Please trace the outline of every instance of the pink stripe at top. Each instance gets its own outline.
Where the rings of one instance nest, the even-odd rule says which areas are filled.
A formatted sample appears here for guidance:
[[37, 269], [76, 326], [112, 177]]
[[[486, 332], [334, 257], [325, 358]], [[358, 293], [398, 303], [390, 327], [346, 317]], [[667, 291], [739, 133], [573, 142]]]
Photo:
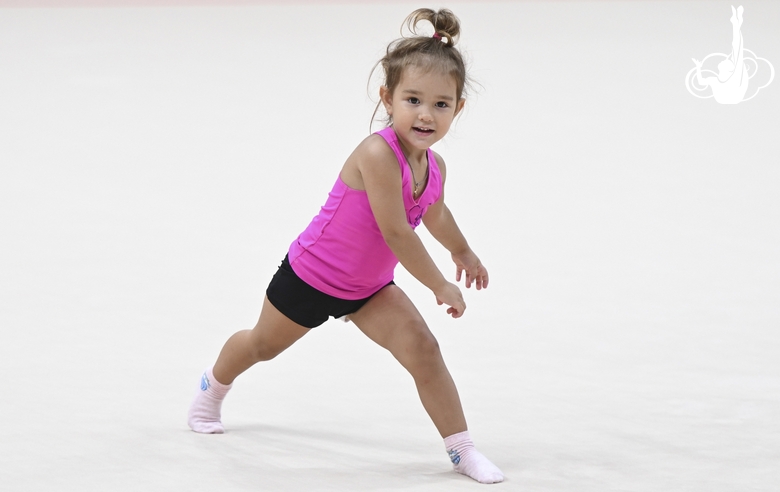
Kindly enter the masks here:
[[[385, 242], [371, 210], [366, 191], [353, 189], [347, 186], [339, 176], [320, 212], [291, 245], [288, 254], [291, 266], [297, 275], [308, 284], [324, 293], [338, 298], [350, 300], [362, 299], [371, 296], [392, 280], [398, 260]], [[409, 224], [413, 229], [417, 227], [428, 208], [440, 198], [442, 190], [441, 175], [432, 150], [428, 149], [427, 153], [429, 169], [427, 187], [416, 201], [413, 197], [411, 172], [392, 126], [375, 133], [382, 136], [395, 153], [401, 170], [403, 198]]]

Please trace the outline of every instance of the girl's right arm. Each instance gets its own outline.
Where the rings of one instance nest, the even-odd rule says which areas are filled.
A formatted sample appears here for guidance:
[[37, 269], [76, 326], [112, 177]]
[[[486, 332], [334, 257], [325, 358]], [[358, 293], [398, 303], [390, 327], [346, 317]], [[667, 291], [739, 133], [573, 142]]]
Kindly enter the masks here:
[[402, 192], [402, 180], [397, 158], [381, 137], [373, 136], [366, 139], [356, 150], [352, 157], [356, 160], [373, 214], [385, 241], [407, 271], [433, 292], [439, 304], [447, 304], [450, 308], [446, 311], [456, 318], [461, 317], [466, 307], [458, 286], [446, 280], [426, 250], [422, 242], [407, 221]]

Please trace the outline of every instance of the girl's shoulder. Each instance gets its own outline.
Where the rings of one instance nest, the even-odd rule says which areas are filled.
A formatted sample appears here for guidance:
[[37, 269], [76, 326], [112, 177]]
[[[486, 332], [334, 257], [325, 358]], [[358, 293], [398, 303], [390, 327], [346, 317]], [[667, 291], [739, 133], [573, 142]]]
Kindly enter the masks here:
[[396, 160], [395, 153], [387, 141], [381, 135], [374, 133], [364, 138], [356, 148], [354, 153], [357, 153], [362, 156], [370, 159], [389, 160]]
[[358, 144], [346, 161], [341, 172], [341, 178], [347, 186], [359, 190], [365, 190], [365, 178], [369, 175], [381, 174], [384, 178], [391, 177], [390, 181], [395, 181], [394, 177], [400, 174], [400, 168], [396, 157], [392, 149], [381, 135], [373, 134], [368, 136]]
[[349, 159], [354, 162], [356, 166], [362, 170], [366, 167], [377, 168], [375, 167], [382, 167], [394, 169], [399, 169], [399, 163], [396, 154], [385, 139], [381, 135], [375, 134], [371, 134], [358, 144]]

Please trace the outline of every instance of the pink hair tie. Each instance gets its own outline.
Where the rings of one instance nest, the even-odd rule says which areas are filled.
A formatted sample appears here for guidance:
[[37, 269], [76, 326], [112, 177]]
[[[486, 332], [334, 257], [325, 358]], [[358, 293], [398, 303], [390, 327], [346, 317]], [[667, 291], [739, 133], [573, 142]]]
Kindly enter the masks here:
[[442, 37], [441, 36], [437, 31], [436, 33], [434, 33], [432, 37], [436, 39], [442, 40], [441, 39]]

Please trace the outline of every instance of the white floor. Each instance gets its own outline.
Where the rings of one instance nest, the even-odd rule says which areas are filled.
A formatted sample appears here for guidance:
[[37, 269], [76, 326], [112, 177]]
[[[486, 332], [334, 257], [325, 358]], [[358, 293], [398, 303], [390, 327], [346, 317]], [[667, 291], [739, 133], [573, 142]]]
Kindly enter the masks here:
[[[225, 435], [204, 437], [187, 430], [184, 416], [199, 377], [229, 335], [254, 324], [265, 287], [291, 241], [318, 210], [348, 153], [367, 133], [373, 103], [366, 94], [369, 71], [414, 4], [145, 8], [0, 9], [0, 416], [0, 489], [17, 491], [473, 490], [480, 485], [452, 472], [441, 442], [402, 367], [349, 324], [330, 321], [276, 359], [241, 376], [224, 406]], [[459, 388], [476, 443], [508, 476], [499, 489], [533, 491], [776, 491], [780, 486], [780, 120], [780, 81], [776, 80], [751, 100], [731, 107], [690, 95], [683, 82], [695, 59], [730, 50], [729, 2], [575, 2], [451, 3], [463, 23], [462, 46], [468, 54], [477, 84], [464, 115], [438, 150], [449, 162], [448, 204], [493, 277], [487, 292], [466, 292], [469, 310], [460, 321], [447, 318], [431, 296], [399, 267], [396, 280], [414, 298], [439, 340]], [[780, 2], [745, 1], [744, 45], [780, 69]], [[441, 268], [450, 273], [447, 254], [420, 230]]]

